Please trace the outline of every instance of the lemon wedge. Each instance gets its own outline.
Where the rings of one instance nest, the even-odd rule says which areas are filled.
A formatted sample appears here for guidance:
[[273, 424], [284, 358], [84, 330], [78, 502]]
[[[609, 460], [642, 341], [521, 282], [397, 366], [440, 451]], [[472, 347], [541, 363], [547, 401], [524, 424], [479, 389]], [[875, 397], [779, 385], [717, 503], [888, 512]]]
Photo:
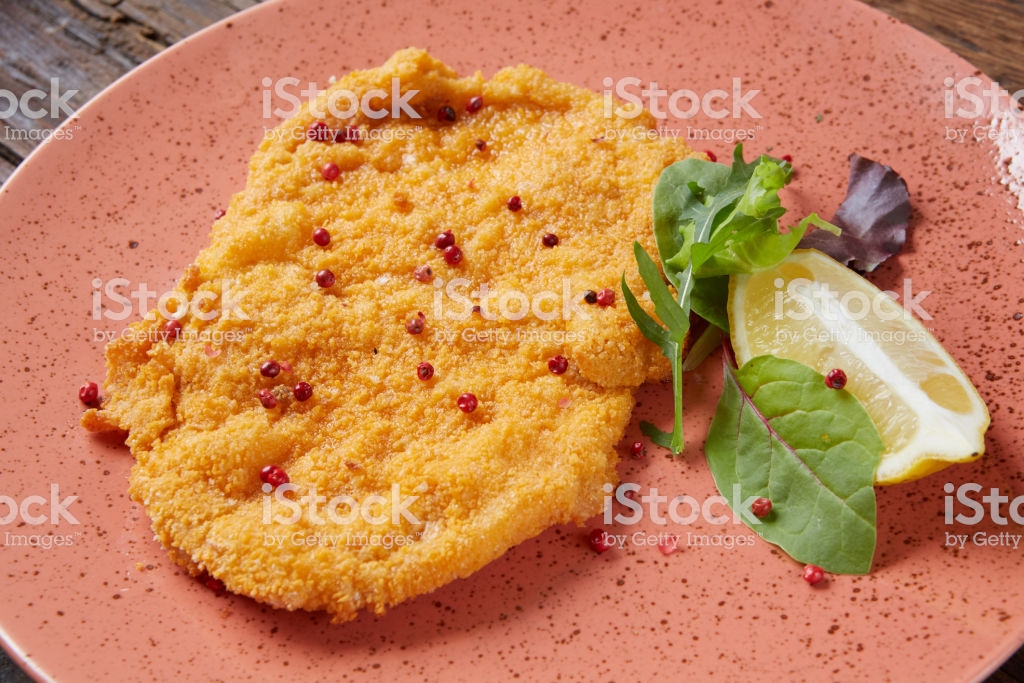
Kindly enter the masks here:
[[990, 422], [988, 410], [970, 380], [922, 324], [889, 296], [851, 270], [816, 250], [797, 250], [774, 268], [748, 275], [735, 275], [730, 280], [729, 313], [732, 341], [737, 360], [741, 364], [754, 357], [768, 354], [799, 361], [824, 374], [839, 367], [848, 377], [845, 389], [858, 398], [873, 419], [885, 446], [875, 478], [876, 484], [887, 485], [918, 479], [953, 464], [978, 459], [984, 451], [984, 435]]

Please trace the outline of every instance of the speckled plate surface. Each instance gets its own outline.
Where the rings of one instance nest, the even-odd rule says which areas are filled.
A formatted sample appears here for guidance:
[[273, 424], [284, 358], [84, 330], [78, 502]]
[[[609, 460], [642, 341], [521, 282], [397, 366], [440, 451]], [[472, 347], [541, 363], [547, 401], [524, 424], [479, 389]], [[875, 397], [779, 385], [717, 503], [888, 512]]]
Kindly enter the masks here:
[[[0, 192], [3, 244], [1, 494], [19, 502], [32, 495], [79, 496], [69, 509], [81, 524], [32, 525], [19, 518], [0, 526], [0, 627], [6, 649], [41, 680], [345, 680], [362, 678], [636, 680], [652, 677], [739, 680], [767, 674], [778, 680], [968, 680], [981, 678], [1017, 647], [1024, 636], [1023, 545], [946, 547], [947, 534], [1020, 533], [1020, 525], [944, 523], [944, 485], [974, 482], [1012, 497], [1024, 493], [1024, 385], [1019, 379], [1024, 331], [1024, 245], [1017, 199], [998, 179], [1020, 163], [1020, 144], [949, 140], [949, 131], [989, 122], [944, 119], [942, 80], [974, 75], [974, 68], [920, 34], [858, 3], [838, 0], [796, 3], [717, 0], [632, 5], [527, 2], [502, 10], [478, 2], [390, 3], [292, 0], [260, 6], [198, 34], [119, 81], [67, 125], [74, 138], [45, 143]], [[666, 129], [720, 131], [698, 147], [728, 154], [721, 130], [751, 129], [748, 152], [791, 153], [799, 176], [788, 198], [796, 213], [816, 209], [829, 216], [842, 198], [850, 151], [887, 162], [907, 178], [914, 206], [912, 243], [872, 278], [886, 288], [912, 277], [915, 291], [930, 290], [928, 325], [976, 383], [994, 418], [985, 459], [911, 484], [879, 490], [879, 543], [872, 574], [833, 578], [813, 589], [800, 580], [800, 567], [764, 543], [726, 548], [724, 537], [750, 536], [746, 528], [698, 523], [678, 529], [680, 550], [668, 557], [630, 537], [624, 549], [595, 556], [576, 527], [551, 528], [476, 574], [389, 612], [333, 627], [321, 614], [279, 612], [236, 596], [218, 597], [178, 570], [152, 539], [147, 517], [126, 495], [131, 455], [117, 439], [88, 436], [78, 428], [77, 386], [103, 374], [102, 346], [93, 330], [124, 326], [92, 319], [93, 278], [121, 277], [167, 287], [205, 242], [213, 215], [244, 182], [246, 161], [263, 134], [262, 78], [295, 77], [324, 84], [331, 75], [382, 63], [396, 48], [424, 47], [465, 74], [526, 61], [561, 79], [599, 90], [605, 77], [632, 77], [702, 93], [741, 78], [745, 89], [761, 89], [754, 102], [762, 118], [665, 120]], [[675, 462], [658, 453], [620, 465], [622, 480], [703, 499], [716, 493], [700, 452], [721, 383], [717, 359], [688, 378], [687, 453]], [[643, 389], [635, 418], [657, 418], [668, 394], [661, 386]], [[66, 538], [63, 546], [18, 545], [38, 535]], [[720, 535], [722, 546], [698, 546], [688, 541], [698, 534]], [[649, 522], [613, 533], [658, 532]]]

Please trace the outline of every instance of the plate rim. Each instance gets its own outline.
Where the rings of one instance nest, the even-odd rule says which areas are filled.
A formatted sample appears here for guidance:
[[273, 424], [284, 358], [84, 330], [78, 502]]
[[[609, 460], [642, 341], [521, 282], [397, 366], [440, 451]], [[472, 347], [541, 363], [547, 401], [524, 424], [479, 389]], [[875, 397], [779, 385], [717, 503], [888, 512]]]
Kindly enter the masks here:
[[[58, 131], [75, 124], [81, 115], [101, 106], [112, 92], [145, 77], [148, 72], [165, 61], [177, 58], [180, 52], [193, 49], [211, 34], [240, 19], [250, 20], [252, 16], [291, 4], [293, 0], [266, 0], [258, 4], [235, 12], [204, 27], [180, 40], [125, 72], [103, 88], [53, 130]], [[970, 68], [971, 73], [990, 81], [995, 81], [966, 58], [919, 29], [869, 4], [864, 0], [833, 0], [847, 7], [855, 7], [859, 11], [880, 21], [886, 21], [904, 31], [912, 31], [916, 39], [925, 42], [931, 50], [941, 51], [942, 55]], [[23, 192], [18, 192], [21, 179], [27, 175], [26, 170], [45, 162], [58, 140], [57, 136], [51, 136], [34, 148], [16, 167], [0, 188], [0, 206]], [[1014, 633], [1006, 635], [999, 647], [991, 649], [987, 661], [978, 662], [971, 680], [983, 681], [994, 673], [1019, 650], [1024, 648], [1024, 624]], [[42, 683], [49, 683], [55, 680], [40, 668], [33, 658], [28, 657], [8, 631], [4, 619], [0, 617], [0, 646], [25, 674]]]

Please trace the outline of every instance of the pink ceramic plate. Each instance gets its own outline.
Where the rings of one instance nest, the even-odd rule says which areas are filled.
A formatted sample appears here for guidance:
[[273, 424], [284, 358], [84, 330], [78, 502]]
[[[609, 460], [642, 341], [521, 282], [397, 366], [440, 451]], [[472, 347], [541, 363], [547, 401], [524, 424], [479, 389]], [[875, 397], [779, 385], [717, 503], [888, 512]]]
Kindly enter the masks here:
[[[1024, 599], [1020, 570], [1024, 547], [967, 544], [962, 550], [946, 547], [947, 534], [1020, 532], [1020, 525], [944, 523], [944, 485], [974, 482], [1012, 497], [1024, 493], [1024, 400], [1019, 374], [1024, 345], [1024, 245], [1016, 197], [997, 181], [1022, 161], [1003, 163], [994, 143], [972, 141], [973, 126], [989, 119], [944, 118], [944, 79], [975, 75], [973, 67], [920, 34], [854, 1], [794, 3], [709, 0], [629, 6], [607, 1], [569, 8], [537, 0], [506, 10], [469, 0], [425, 4], [292, 0], [260, 6], [200, 33], [119, 81], [67, 124], [74, 137], [44, 144], [0, 192], [5, 241], [1, 493], [18, 503], [33, 495], [79, 496], [68, 509], [81, 524], [28, 524], [20, 517], [1, 526], [0, 624], [5, 647], [40, 680], [240, 680], [388, 678], [570, 680], [674, 678], [876, 679], [968, 680], [983, 677], [1020, 644], [1024, 633]], [[833, 577], [813, 590], [800, 579], [800, 567], [762, 541], [750, 547], [695, 546], [690, 535], [749, 536], [745, 528], [698, 523], [678, 529], [680, 550], [667, 556], [630, 538], [625, 548], [596, 556], [577, 528], [553, 528], [473, 575], [389, 612], [336, 627], [319, 614], [280, 612], [236, 596], [219, 597], [181, 573], [152, 539], [147, 517], [126, 495], [131, 456], [118, 440], [91, 437], [78, 428], [78, 385], [103, 375], [102, 346], [93, 330], [119, 330], [124, 323], [92, 319], [93, 280], [118, 277], [167, 288], [205, 242], [212, 216], [244, 182], [247, 160], [263, 134], [262, 79], [291, 76], [325, 85], [330, 75], [382, 63], [396, 48], [424, 46], [464, 74], [526, 61], [565, 81], [601, 90], [604, 77], [631, 77], [703, 93], [741, 78], [762, 118], [665, 120], [666, 129], [713, 129], [720, 138], [696, 145], [724, 156], [731, 150], [720, 131], [749, 129], [748, 156], [767, 150], [792, 155], [799, 175], [789, 198], [797, 214], [814, 208], [829, 216], [843, 196], [850, 151], [890, 163], [908, 180], [914, 206], [912, 244], [873, 278], [888, 288], [910, 276], [915, 291], [928, 290], [929, 325], [978, 386], [994, 417], [985, 458], [914, 483], [879, 490], [879, 546], [870, 576]], [[720, 364], [713, 358], [688, 379], [687, 450], [683, 458], [623, 459], [622, 479], [702, 500], [715, 493], [701, 450], [720, 384]], [[636, 418], [655, 418], [668, 393], [655, 386], [642, 391]], [[19, 545], [37, 535], [65, 539], [63, 546]], [[966, 143], [948, 139], [949, 130], [970, 130]]]

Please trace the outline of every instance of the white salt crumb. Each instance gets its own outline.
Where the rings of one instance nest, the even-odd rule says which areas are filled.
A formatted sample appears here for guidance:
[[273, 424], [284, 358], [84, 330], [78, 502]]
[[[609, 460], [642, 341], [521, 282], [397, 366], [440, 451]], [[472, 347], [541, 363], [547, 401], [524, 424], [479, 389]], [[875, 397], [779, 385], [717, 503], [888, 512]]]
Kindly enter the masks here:
[[991, 127], [994, 131], [998, 131], [993, 141], [997, 149], [997, 167], [1000, 177], [1000, 182], [1010, 190], [1017, 198], [1017, 208], [1024, 210], [1024, 120], [1008, 112], [1001, 112], [993, 117]]

